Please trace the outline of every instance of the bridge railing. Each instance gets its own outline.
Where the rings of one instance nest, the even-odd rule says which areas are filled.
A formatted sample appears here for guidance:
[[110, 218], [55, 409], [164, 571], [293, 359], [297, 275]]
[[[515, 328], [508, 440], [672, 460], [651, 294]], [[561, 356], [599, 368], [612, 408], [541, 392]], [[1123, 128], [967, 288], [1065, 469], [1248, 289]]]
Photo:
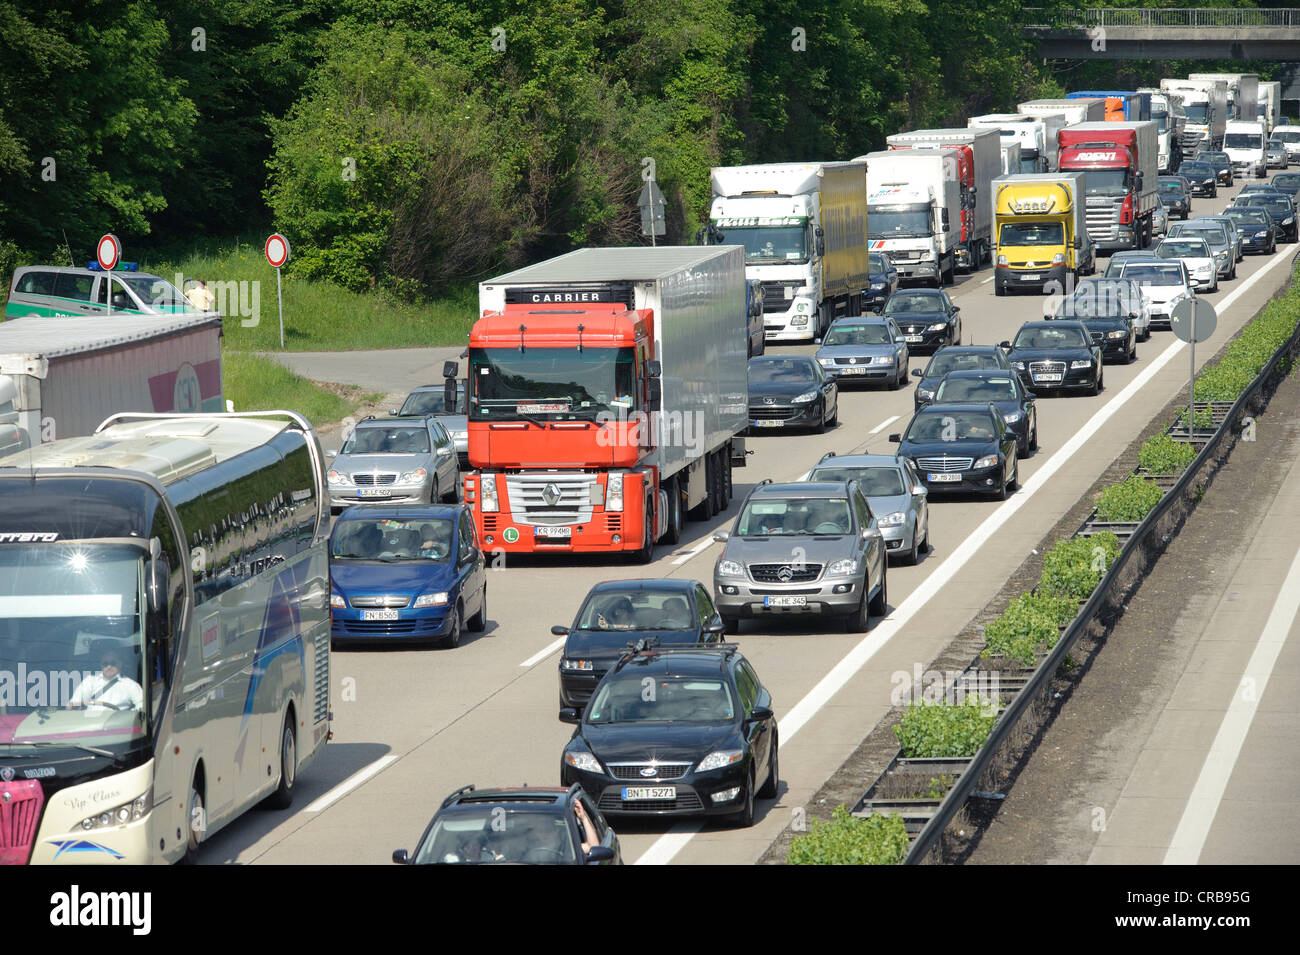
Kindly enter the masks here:
[[1036, 29], [1086, 29], [1099, 26], [1103, 28], [1273, 28], [1300, 27], [1300, 8], [1247, 9], [1209, 8], [1086, 8], [1076, 9], [1022, 8], [1023, 26]]

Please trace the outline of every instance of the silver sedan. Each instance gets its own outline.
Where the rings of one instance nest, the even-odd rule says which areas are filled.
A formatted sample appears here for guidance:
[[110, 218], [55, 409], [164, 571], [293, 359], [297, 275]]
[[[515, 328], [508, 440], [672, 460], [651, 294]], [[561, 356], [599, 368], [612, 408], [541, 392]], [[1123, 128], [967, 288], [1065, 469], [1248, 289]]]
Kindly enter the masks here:
[[821, 459], [806, 478], [811, 481], [833, 481], [856, 480], [867, 496], [868, 502], [886, 543], [886, 553], [908, 564], [918, 564], [921, 554], [930, 550], [928, 492], [910, 460], [893, 455], [867, 454], [837, 456], [832, 452]]

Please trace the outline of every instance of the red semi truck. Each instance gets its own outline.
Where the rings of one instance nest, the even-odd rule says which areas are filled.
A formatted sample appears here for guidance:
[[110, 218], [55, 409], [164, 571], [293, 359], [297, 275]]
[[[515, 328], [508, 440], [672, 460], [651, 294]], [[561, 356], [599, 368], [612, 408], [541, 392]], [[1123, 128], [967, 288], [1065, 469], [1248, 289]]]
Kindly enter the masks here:
[[1089, 122], [1063, 128], [1058, 135], [1058, 167], [1060, 171], [1086, 172], [1086, 223], [1089, 234], [1099, 250], [1146, 248], [1150, 243], [1153, 230], [1153, 214], [1157, 204], [1158, 151], [1158, 127], [1154, 121], [1133, 122]]
[[[467, 390], [469, 472], [464, 479], [465, 501], [472, 509], [481, 539], [488, 550], [516, 553], [625, 553], [648, 562], [656, 540], [677, 544], [686, 514], [705, 521], [726, 507], [731, 495], [731, 468], [744, 465], [743, 431], [748, 427], [747, 322], [744, 246], [583, 249], [481, 283], [480, 317], [470, 332]], [[455, 386], [456, 362], [448, 362], [449, 386]]]

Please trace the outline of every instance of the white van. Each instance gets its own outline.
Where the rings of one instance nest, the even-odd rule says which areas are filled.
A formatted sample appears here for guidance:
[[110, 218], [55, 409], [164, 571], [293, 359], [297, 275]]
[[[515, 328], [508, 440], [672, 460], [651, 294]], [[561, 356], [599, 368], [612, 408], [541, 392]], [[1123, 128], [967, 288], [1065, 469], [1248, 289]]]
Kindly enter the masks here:
[[1266, 142], [1267, 136], [1264, 122], [1256, 120], [1230, 121], [1226, 123], [1223, 150], [1228, 154], [1235, 176], [1252, 175], [1257, 178], [1263, 178], [1267, 172]]

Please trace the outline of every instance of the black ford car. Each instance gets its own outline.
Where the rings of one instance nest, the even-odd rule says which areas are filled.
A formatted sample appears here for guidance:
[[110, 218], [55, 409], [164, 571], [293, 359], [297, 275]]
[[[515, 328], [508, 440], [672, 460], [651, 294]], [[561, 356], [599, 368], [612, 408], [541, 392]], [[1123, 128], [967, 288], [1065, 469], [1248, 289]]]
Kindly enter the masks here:
[[750, 425], [753, 430], [804, 428], [824, 431], [827, 426], [835, 423], [838, 416], [838, 387], [834, 379], [824, 373], [819, 364], [811, 357], [787, 355], [753, 357], [748, 364], [749, 411]]
[[1215, 169], [1210, 163], [1198, 160], [1184, 161], [1179, 168], [1179, 174], [1189, 181], [1192, 196], [1216, 197], [1218, 180]]
[[1102, 348], [1094, 342], [1087, 327], [1080, 321], [1056, 320], [1024, 323], [1012, 342], [1003, 342], [1002, 347], [1008, 351], [1008, 359], [1020, 376], [1026, 388], [1040, 394], [1046, 390], [1086, 389], [1092, 394], [1098, 394], [1104, 386]]
[[663, 648], [649, 644], [629, 652], [605, 675], [585, 711], [565, 710], [561, 718], [577, 725], [561, 757], [562, 786], [579, 783], [605, 815], [722, 815], [743, 829], [754, 825], [754, 797], [775, 798], [779, 783], [777, 727], [771, 695], [748, 662], [732, 643], [703, 648]]
[[627, 652], [628, 644], [652, 636], [663, 646], [687, 646], [721, 642], [724, 624], [702, 583], [687, 579], [655, 578], [605, 581], [592, 587], [570, 627], [554, 626], [551, 633], [567, 637], [559, 662], [560, 708], [583, 709], [603, 675]]
[[983, 405], [963, 404], [931, 404], [917, 411], [903, 434], [890, 434], [890, 441], [900, 444], [898, 454], [912, 460], [930, 492], [972, 492], [988, 494], [1001, 501], [1018, 483], [1017, 437], [992, 403]]

